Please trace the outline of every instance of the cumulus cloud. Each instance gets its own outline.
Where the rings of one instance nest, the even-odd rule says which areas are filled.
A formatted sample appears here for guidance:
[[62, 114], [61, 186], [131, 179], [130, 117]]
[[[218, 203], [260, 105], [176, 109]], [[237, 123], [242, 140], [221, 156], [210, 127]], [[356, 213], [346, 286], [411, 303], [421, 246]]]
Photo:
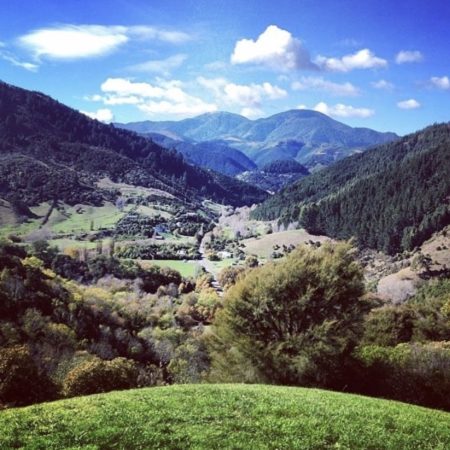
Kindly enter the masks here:
[[400, 50], [402, 51], [398, 52], [395, 58], [395, 62], [398, 64], [411, 63], [420, 62], [424, 60], [423, 55], [420, 51], [414, 50], [415, 51]]
[[165, 59], [159, 60], [152, 60], [148, 61], [128, 67], [129, 70], [140, 72], [158, 73], [166, 76], [170, 74], [172, 70], [173, 70], [181, 66], [187, 58], [187, 55], [183, 54], [176, 54]]
[[[287, 91], [279, 87], [268, 82], [258, 84], [254, 83], [246, 85], [238, 84], [230, 82], [224, 78], [209, 79], [202, 77], [198, 77], [197, 82], [202, 86], [211, 91], [218, 102], [228, 105], [239, 105], [247, 108], [245, 115], [249, 116], [253, 114], [253, 116], [258, 115], [254, 112], [260, 108], [264, 100], [275, 100], [287, 97]], [[261, 115], [260, 110], [257, 114]]]
[[98, 110], [94, 112], [80, 111], [81, 112], [87, 116], [91, 118], [105, 123], [109, 123], [113, 121], [114, 120], [114, 116], [111, 110], [109, 109], [103, 108], [105, 109], [98, 109]]
[[116, 26], [63, 24], [58, 26], [38, 29], [33, 31], [18, 38], [18, 44], [30, 51], [36, 60], [44, 58], [59, 60], [70, 60], [97, 57], [110, 53], [126, 43], [132, 38], [161, 40], [166, 42], [179, 43], [187, 40], [189, 36], [185, 33], [174, 31], [169, 31], [147, 26]]
[[320, 102], [314, 106], [314, 110], [322, 113], [332, 117], [347, 118], [357, 117], [360, 118], [366, 118], [370, 117], [374, 115], [374, 110], [367, 108], [359, 108], [348, 105], [343, 104], [329, 105], [324, 102]]
[[450, 78], [447, 76], [444, 76], [440, 77], [431, 77], [430, 82], [432, 86], [443, 90], [450, 90]]
[[341, 58], [329, 58], [322, 56], [318, 56], [315, 61], [318, 65], [320, 67], [325, 70], [339, 72], [348, 72], [357, 69], [363, 69], [382, 68], [387, 67], [388, 63], [385, 59], [378, 57], [370, 50], [366, 48], [349, 55], [346, 55]]
[[274, 25], [270, 25], [266, 29], [256, 40], [248, 39], [243, 39], [238, 41], [231, 56], [231, 64], [256, 64], [268, 67], [275, 70], [284, 71], [288, 71], [302, 69], [314, 69], [318, 68], [312, 62], [309, 53], [303, 46], [301, 41], [293, 36], [291, 33]]
[[336, 83], [326, 80], [321, 77], [304, 77], [299, 80], [294, 82], [293, 82], [291, 86], [293, 90], [309, 90], [324, 91], [336, 96], [354, 96], [359, 95], [360, 92], [359, 89], [349, 82], [341, 83]]
[[376, 89], [385, 90], [389, 91], [394, 89], [394, 84], [390, 82], [383, 79], [381, 79], [379, 80], [371, 83], [371, 86], [375, 88]]
[[140, 110], [151, 116], [164, 115], [174, 115], [180, 117], [189, 117], [208, 112], [213, 112], [217, 110], [217, 105], [205, 102], [201, 99], [185, 92], [182, 81], [176, 80], [167, 80], [157, 79], [155, 84], [140, 82], [134, 82], [124, 78], [109, 78], [101, 85], [102, 95], [96, 95], [89, 98], [94, 101], [101, 101], [107, 105], [134, 105]]
[[397, 105], [400, 109], [404, 109], [408, 110], [415, 109], [419, 108], [421, 105], [417, 100], [413, 99], [407, 99], [409, 100], [399, 101], [397, 104]]

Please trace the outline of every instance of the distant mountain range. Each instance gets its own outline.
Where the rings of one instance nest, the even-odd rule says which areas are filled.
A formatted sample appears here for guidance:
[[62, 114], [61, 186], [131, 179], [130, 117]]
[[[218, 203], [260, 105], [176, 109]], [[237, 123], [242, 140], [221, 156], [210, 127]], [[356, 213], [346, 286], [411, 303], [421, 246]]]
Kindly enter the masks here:
[[[239, 115], [225, 112], [209, 113], [179, 121], [165, 121], [161, 122], [149, 121], [120, 124], [116, 126], [143, 134], [156, 133], [178, 141], [177, 147], [184, 155], [187, 150], [178, 142], [187, 142], [192, 145], [209, 142], [205, 149], [213, 156], [200, 165], [216, 164], [215, 169], [224, 172], [230, 168], [222, 169], [218, 156], [226, 154], [232, 159], [239, 158], [240, 162], [232, 163], [236, 170], [242, 164], [242, 154], [231, 154], [230, 147], [241, 151], [254, 163], [260, 167], [269, 162], [277, 160], [296, 160], [310, 169], [330, 164], [344, 157], [365, 150], [369, 147], [398, 139], [395, 133], [382, 133], [366, 128], [353, 128], [316, 111], [302, 110], [291, 110], [265, 118], [251, 120]], [[190, 159], [195, 162], [195, 151], [191, 151]]]
[[450, 122], [432, 126], [396, 141], [376, 147], [363, 153], [346, 158], [289, 186], [260, 205], [253, 213], [254, 218], [268, 220], [280, 219], [283, 223], [298, 222], [312, 234], [321, 234], [340, 239], [355, 237], [361, 246], [378, 249], [392, 254], [402, 251], [409, 251], [419, 246], [435, 232], [450, 224]]
[[174, 149], [181, 153], [190, 162], [201, 167], [208, 168], [230, 176], [234, 176], [245, 171], [251, 171], [257, 168], [256, 164], [242, 152], [220, 141], [205, 141], [197, 143], [196, 142], [176, 139], [157, 133], [142, 133], [143, 136], [151, 138], [155, 142], [168, 149]]
[[260, 202], [268, 196], [265, 192], [233, 178], [189, 164], [178, 152], [166, 149], [156, 143], [128, 131], [98, 122], [60, 103], [41, 93], [29, 91], [0, 82], [0, 198], [25, 211], [27, 206], [35, 205], [41, 202], [59, 200], [70, 204], [83, 203], [98, 204], [107, 198], [114, 199], [115, 192], [106, 192], [98, 187], [98, 180], [107, 176], [113, 181], [139, 186], [156, 188], [190, 200], [207, 198], [236, 206]]

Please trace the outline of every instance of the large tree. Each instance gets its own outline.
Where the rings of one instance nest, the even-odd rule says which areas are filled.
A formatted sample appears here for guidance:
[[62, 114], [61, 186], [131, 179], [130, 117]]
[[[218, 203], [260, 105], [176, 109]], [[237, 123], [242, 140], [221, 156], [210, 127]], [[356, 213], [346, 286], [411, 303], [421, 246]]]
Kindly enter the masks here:
[[279, 262], [270, 263], [250, 271], [227, 292], [223, 309], [216, 317], [209, 343], [213, 361], [212, 378], [223, 380], [342, 387], [346, 377], [345, 373], [360, 331], [363, 315], [368, 308], [368, 302], [363, 300], [364, 288], [362, 270], [354, 260], [352, 246], [345, 243], [335, 244], [327, 243], [318, 249], [302, 246]]

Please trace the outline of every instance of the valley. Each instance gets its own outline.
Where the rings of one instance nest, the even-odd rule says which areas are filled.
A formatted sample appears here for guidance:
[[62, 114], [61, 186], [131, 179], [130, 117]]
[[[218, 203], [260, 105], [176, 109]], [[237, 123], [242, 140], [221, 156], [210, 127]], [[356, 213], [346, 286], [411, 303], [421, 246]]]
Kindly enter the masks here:
[[[189, 443], [205, 448], [205, 430], [199, 433], [197, 421], [206, 404], [209, 422], [234, 429], [240, 426], [233, 415], [247, 414], [241, 398], [250, 400], [265, 422], [256, 428], [262, 439], [276, 425], [287, 427], [284, 415], [302, 415], [295, 427], [318, 422], [316, 405], [325, 405], [321, 425], [325, 431], [297, 437], [291, 427], [280, 436], [280, 446], [309, 441], [314, 449], [326, 442], [364, 448], [366, 438], [373, 444], [393, 424], [415, 430], [423, 417], [436, 417], [436, 446], [448, 442], [445, 413], [397, 404], [394, 400], [450, 412], [448, 376], [450, 360], [450, 203], [450, 124], [437, 124], [403, 137], [348, 127], [314, 111], [289, 111], [264, 119], [252, 120], [219, 112], [176, 122], [134, 124], [131, 131], [100, 123], [41, 94], [0, 82], [0, 105], [9, 104], [9, 113], [0, 108], [0, 354], [0, 409], [0, 425], [5, 446], [21, 446], [26, 438], [50, 446], [83, 445], [91, 432], [96, 445], [107, 447], [118, 432], [125, 447], [186, 444], [180, 434], [170, 439], [158, 427], [162, 419], [174, 426], [186, 413], [186, 396], [196, 395], [186, 424], [193, 429]], [[32, 417], [41, 409], [52, 425], [63, 431], [42, 437]], [[147, 413], [155, 419], [155, 435], [140, 440], [133, 436]], [[350, 431], [368, 407], [369, 432], [356, 435]], [[117, 417], [116, 401], [134, 428], [130, 435], [110, 414]], [[341, 432], [328, 425], [344, 407], [349, 414]], [[394, 438], [384, 448], [408, 448], [410, 434]], [[102, 411], [91, 420], [77, 415], [84, 408]], [[67, 438], [67, 429], [80, 427], [78, 442]], [[23, 433], [4, 421], [9, 416], [23, 424]], [[74, 423], [62, 411], [68, 407], [78, 412]], [[216, 416], [216, 407], [231, 417], [226, 424]], [[378, 425], [381, 409], [388, 425]], [[169, 402], [155, 410], [166, 394]], [[240, 444], [226, 431], [228, 442]], [[312, 138], [300, 145], [295, 139]], [[306, 398], [312, 405], [299, 406]], [[247, 436], [247, 428], [236, 435]], [[100, 436], [108, 426], [107, 438]]]

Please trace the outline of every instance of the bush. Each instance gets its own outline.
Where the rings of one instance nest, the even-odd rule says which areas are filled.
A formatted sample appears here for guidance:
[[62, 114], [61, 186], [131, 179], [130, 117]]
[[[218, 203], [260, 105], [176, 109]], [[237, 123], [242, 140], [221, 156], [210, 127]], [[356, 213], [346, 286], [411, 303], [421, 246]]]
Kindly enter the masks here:
[[50, 393], [54, 388], [48, 379], [40, 374], [28, 350], [25, 346], [16, 345], [11, 347], [0, 349], [0, 403], [18, 406], [53, 398]]
[[371, 395], [381, 396], [431, 407], [450, 410], [450, 342], [430, 342], [423, 344], [404, 343], [393, 347], [367, 346], [359, 348], [356, 354], [365, 367], [366, 371], [364, 375], [365, 382], [364, 393]]
[[319, 249], [300, 247], [279, 263], [273, 262], [247, 272], [226, 294], [223, 309], [216, 315], [212, 336], [209, 342], [212, 358], [212, 378], [222, 380], [269, 382], [281, 384], [312, 385], [331, 387], [341, 387], [347, 383], [345, 372], [352, 361], [351, 354], [359, 338], [363, 314], [368, 308], [368, 303], [360, 299], [364, 291], [362, 271], [353, 259], [351, 246], [347, 244], [325, 244]]
[[63, 394], [68, 397], [80, 395], [87, 395], [91, 394], [131, 388], [137, 386], [137, 377], [138, 375], [136, 366], [134, 362], [125, 358], [116, 358], [110, 361], [104, 361], [97, 358], [90, 361], [86, 361], [73, 369], [67, 374], [63, 384]]

